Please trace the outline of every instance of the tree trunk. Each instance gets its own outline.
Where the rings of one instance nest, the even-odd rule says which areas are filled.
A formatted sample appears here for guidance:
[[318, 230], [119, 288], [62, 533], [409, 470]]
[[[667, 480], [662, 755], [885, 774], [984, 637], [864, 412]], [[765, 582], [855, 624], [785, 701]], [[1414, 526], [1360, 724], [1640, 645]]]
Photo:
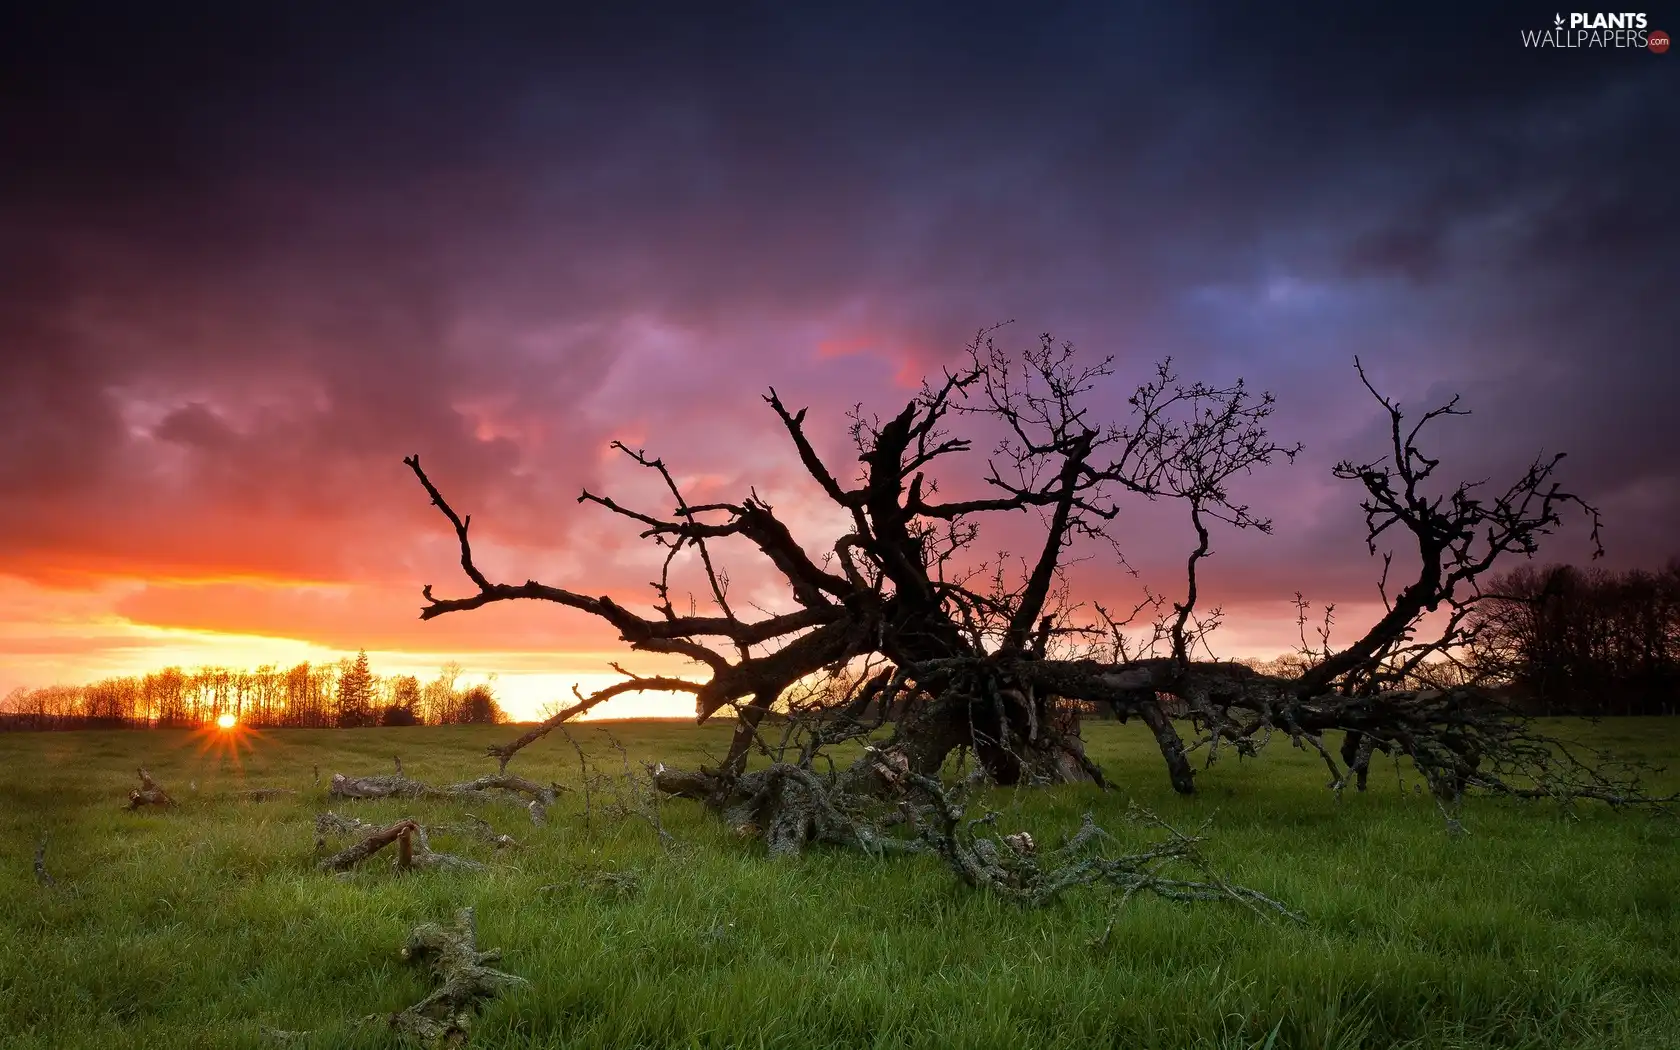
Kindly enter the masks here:
[[1190, 763], [1181, 738], [1171, 719], [1153, 695], [1137, 703], [1138, 713], [1154, 735], [1167, 766], [1170, 780], [1175, 791], [1184, 795], [1194, 794], [1194, 771]]
[[1364, 734], [1356, 730], [1350, 730], [1345, 735], [1341, 752], [1341, 756], [1350, 773], [1355, 777], [1357, 790], [1362, 792], [1366, 790], [1372, 748], [1366, 744]]
[[768, 709], [768, 705], [761, 705], [756, 695], [737, 705], [737, 724], [732, 734], [730, 750], [724, 765], [724, 773], [730, 777], [738, 777], [744, 773], [758, 727]]
[[884, 750], [903, 754], [908, 771], [935, 777], [951, 752], [967, 745], [990, 780], [1005, 787], [1019, 784], [1104, 783], [1100, 769], [1085, 756], [1078, 707], [1058, 698], [1034, 698], [1026, 691], [999, 688], [991, 702], [948, 692], [899, 724], [893, 742]]

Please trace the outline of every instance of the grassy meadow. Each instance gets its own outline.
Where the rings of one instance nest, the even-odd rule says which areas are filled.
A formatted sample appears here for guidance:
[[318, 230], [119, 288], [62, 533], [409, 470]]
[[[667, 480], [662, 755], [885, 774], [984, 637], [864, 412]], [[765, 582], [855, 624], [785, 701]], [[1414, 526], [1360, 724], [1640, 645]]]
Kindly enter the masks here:
[[[1553, 807], [1475, 799], [1464, 810], [1467, 835], [1451, 836], [1431, 799], [1399, 788], [1392, 764], [1373, 768], [1370, 792], [1333, 797], [1317, 759], [1277, 743], [1255, 763], [1225, 759], [1200, 775], [1197, 798], [1176, 798], [1142, 726], [1090, 725], [1090, 749], [1119, 785], [1109, 793], [1080, 788], [992, 794], [1004, 830], [1025, 827], [1052, 843], [1088, 810], [1129, 844], [1157, 836], [1123, 820], [1132, 799], [1186, 830], [1212, 818], [1204, 850], [1221, 872], [1305, 912], [1308, 926], [1272, 925], [1234, 903], [1183, 904], [1083, 889], [1035, 912], [963, 888], [932, 858], [884, 859], [825, 851], [776, 862], [684, 801], [661, 806], [669, 849], [643, 820], [611, 822], [568, 793], [540, 829], [517, 807], [327, 800], [329, 774], [387, 773], [398, 753], [409, 776], [440, 784], [494, 771], [482, 748], [518, 730], [473, 727], [248, 733], [106, 732], [0, 735], [0, 1046], [9, 1049], [271, 1047], [260, 1026], [319, 1032], [303, 1046], [388, 1046], [389, 1034], [348, 1024], [362, 1015], [407, 1007], [430, 989], [396, 954], [412, 927], [475, 906], [480, 942], [531, 983], [491, 1003], [472, 1040], [476, 1047], [976, 1047], [1031, 1048], [1680, 1047], [1680, 820], [1587, 806], [1572, 820]], [[315, 871], [313, 816], [328, 807], [375, 822], [406, 816], [443, 824], [472, 811], [525, 845], [499, 856], [475, 842], [440, 837], [433, 846], [489, 862], [486, 873], [398, 872], [380, 855], [344, 879]], [[610, 726], [630, 758], [689, 765], [726, 748], [727, 728], [645, 723]], [[1659, 761], [1680, 757], [1680, 719], [1562, 725], [1566, 733]], [[559, 736], [526, 749], [509, 771], [577, 785], [578, 758]], [[136, 765], [146, 765], [181, 807], [124, 812]], [[602, 726], [580, 725], [573, 733], [602, 771], [624, 767]], [[235, 787], [296, 787], [299, 795], [261, 804], [230, 799]], [[53, 888], [37, 885], [31, 860], [44, 833]]]

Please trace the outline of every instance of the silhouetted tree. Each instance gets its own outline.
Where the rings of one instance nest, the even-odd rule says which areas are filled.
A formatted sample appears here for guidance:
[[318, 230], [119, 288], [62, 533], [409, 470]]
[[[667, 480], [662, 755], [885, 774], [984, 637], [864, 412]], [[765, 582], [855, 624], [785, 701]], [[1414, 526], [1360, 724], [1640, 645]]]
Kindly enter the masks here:
[[459, 724], [499, 724], [506, 721], [506, 716], [495, 698], [491, 686], [484, 684], [478, 684], [470, 687], [460, 694], [452, 721]]
[[1525, 565], [1493, 579], [1471, 622], [1476, 629], [1472, 661], [1483, 673], [1508, 683], [1517, 700], [1541, 713], [1602, 715], [1673, 714], [1680, 706], [1680, 563], [1677, 559], [1660, 572], [1635, 570], [1619, 573], [1560, 565], [1543, 569]]
[[419, 680], [413, 674], [389, 678], [389, 695], [380, 715], [380, 724], [390, 726], [406, 726], [420, 724], [421, 720], [419, 707], [421, 696]]
[[[886, 421], [855, 412], [849, 429], [861, 469], [844, 481], [807, 436], [804, 410], [790, 411], [772, 388], [766, 398], [814, 485], [846, 524], [836, 535], [796, 539], [785, 519], [756, 491], [737, 502], [691, 503], [662, 459], [614, 443], [667, 493], [663, 508], [644, 511], [587, 490], [578, 498], [619, 516], [662, 549], [664, 565], [649, 614], [635, 612], [610, 597], [537, 582], [494, 583], [475, 561], [468, 527], [412, 456], [405, 461], [456, 533], [470, 594], [446, 599], [424, 587], [423, 620], [517, 598], [552, 602], [604, 619], [635, 650], [686, 657], [700, 669], [695, 677], [635, 676], [589, 695], [493, 753], [503, 762], [550, 728], [623, 691], [658, 690], [692, 693], [701, 721], [727, 708], [738, 715], [734, 740], [723, 765], [692, 774], [662, 769], [661, 787], [724, 807], [767, 784], [743, 777], [749, 752], [770, 747], [757, 734], [763, 715], [815, 678], [847, 673], [856, 684], [841, 701], [808, 718], [801, 768], [824, 744], [891, 727], [851, 771], [854, 788], [935, 776], [952, 750], [966, 747], [998, 784], [1101, 778], [1079, 738], [1079, 707], [1096, 703], [1144, 720], [1154, 732], [1175, 789], [1194, 790], [1187, 746], [1161, 704], [1170, 697], [1189, 715], [1200, 746], [1248, 751], [1274, 731], [1318, 752], [1339, 786], [1379, 748], [1405, 754], [1445, 796], [1472, 785], [1495, 791], [1627, 798], [1637, 787], [1560, 760], [1492, 694], [1473, 685], [1442, 691], [1410, 687], [1420, 666], [1461, 649], [1481, 577], [1506, 556], [1531, 556], [1568, 507], [1584, 512], [1597, 539], [1597, 512], [1553, 478], [1562, 455], [1537, 459], [1504, 490], [1475, 483], [1442, 486], [1418, 438], [1432, 420], [1462, 413], [1456, 398], [1411, 420], [1357, 374], [1388, 419], [1390, 454], [1370, 462], [1342, 461], [1333, 472], [1361, 492], [1370, 550], [1389, 537], [1406, 543], [1413, 572], [1396, 588], [1383, 573], [1384, 615], [1346, 647], [1309, 649], [1310, 665], [1286, 678], [1203, 655], [1220, 611], [1202, 607], [1199, 578], [1217, 527], [1269, 531], [1271, 523], [1231, 497], [1232, 479], [1296, 452], [1266, 431], [1274, 400], [1244, 387], [1183, 382], [1166, 363], [1131, 393], [1125, 420], [1102, 421], [1089, 395], [1111, 374], [1111, 360], [1085, 367], [1049, 336], [1023, 355], [1007, 354], [982, 333], [966, 357]], [[1123, 497], [1178, 504], [1190, 525], [1185, 588], [1177, 600], [1148, 595], [1131, 616], [1076, 601], [1063, 568], [1073, 543], [1110, 550]], [[721, 556], [726, 545], [753, 547], [781, 580], [787, 600], [769, 609], [731, 596]], [[1030, 557], [985, 559], [975, 552], [984, 522], [1022, 512], [1042, 523]], [[940, 469], [974, 444], [950, 428], [965, 418], [994, 442], [984, 470], [968, 484]], [[677, 610], [671, 568], [686, 553], [710, 596], [710, 611]], [[1347, 735], [1340, 765], [1323, 738], [1336, 729]], [[1439, 612], [1443, 631], [1420, 637], [1421, 620]], [[1129, 626], [1146, 611], [1154, 614], [1141, 633]]]
[[337, 722], [340, 727], [353, 727], [371, 725], [374, 721], [372, 707], [374, 684], [366, 651], [361, 650], [353, 661], [341, 671], [338, 684], [338, 701]]
[[422, 688], [420, 707], [422, 720], [429, 724], [445, 724], [454, 721], [459, 692], [456, 685], [463, 670], [458, 663], [450, 662], [441, 666], [438, 674]]
[[436, 680], [423, 687], [414, 675], [401, 675], [383, 679], [373, 673], [364, 651], [358, 657], [327, 665], [300, 664], [283, 671], [271, 664], [251, 670], [206, 666], [187, 673], [174, 666], [143, 675], [115, 676], [83, 685], [58, 685], [39, 688], [18, 687], [0, 701], [0, 729], [61, 729], [99, 727], [196, 727], [212, 721], [221, 713], [233, 713], [243, 725], [299, 727], [438, 724], [505, 719], [487, 686], [482, 695], [471, 698], [457, 687], [461, 666], [447, 663]]

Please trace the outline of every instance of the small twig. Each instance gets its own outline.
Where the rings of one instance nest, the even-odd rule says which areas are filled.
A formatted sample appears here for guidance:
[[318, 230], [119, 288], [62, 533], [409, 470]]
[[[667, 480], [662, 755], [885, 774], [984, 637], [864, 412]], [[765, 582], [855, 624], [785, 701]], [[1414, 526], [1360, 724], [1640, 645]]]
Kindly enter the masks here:
[[45, 861], [45, 855], [47, 844], [47, 839], [44, 835], [39, 842], [34, 857], [34, 871], [37, 882], [44, 887], [51, 888], [55, 885], [55, 881], [46, 868]]
[[557, 724], [557, 727], [577, 755], [579, 766], [585, 805], [584, 822], [586, 834], [591, 830], [592, 816], [592, 786], [590, 772], [583, 750], [576, 740], [564, 725]]

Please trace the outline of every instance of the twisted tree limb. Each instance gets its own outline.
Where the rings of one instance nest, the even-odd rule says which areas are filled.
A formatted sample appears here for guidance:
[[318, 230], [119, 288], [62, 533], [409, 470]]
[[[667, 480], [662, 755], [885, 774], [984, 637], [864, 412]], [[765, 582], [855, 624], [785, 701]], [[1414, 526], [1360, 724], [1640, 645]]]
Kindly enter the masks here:
[[147, 805], [173, 807], [177, 804], [153, 779], [146, 769], [140, 767], [137, 771], [141, 784], [140, 788], [131, 791], [126, 809], [133, 811]]
[[[863, 782], [854, 774], [825, 779], [807, 768], [781, 763], [734, 778], [660, 770], [655, 781], [662, 790], [707, 800], [738, 835], [763, 838], [772, 857], [792, 855], [819, 843], [875, 854], [930, 853], [940, 857], [963, 885], [993, 892], [1025, 907], [1045, 906], [1071, 889], [1105, 885], [1120, 891], [1122, 904], [1140, 890], [1178, 901], [1228, 900], [1246, 906], [1262, 917], [1306, 921], [1299, 913], [1258, 890], [1230, 883], [1212, 867], [1200, 850], [1200, 838], [1184, 834], [1152, 814], [1132, 806], [1129, 819], [1165, 831], [1168, 837], [1139, 853], [1110, 855], [1099, 849], [1116, 841], [1086, 813], [1080, 829], [1057, 850], [1041, 853], [1031, 832], [981, 834], [995, 827], [999, 814], [989, 811], [978, 818], [967, 817], [967, 786], [948, 787], [933, 777], [913, 771], [900, 755], [875, 749], [865, 760], [877, 764], [879, 777], [900, 789], [894, 805], [884, 806], [878, 792], [860, 793], [850, 789]], [[1171, 866], [1190, 867], [1199, 878], [1178, 878], [1166, 870]], [[892, 833], [893, 827], [909, 829], [911, 836]]]
[[[1199, 839], [1182, 833], [1153, 814], [1132, 806], [1130, 818], [1167, 831], [1169, 838], [1139, 853], [1113, 857], [1093, 853], [1092, 846], [1113, 839], [1085, 813], [1080, 829], [1058, 849], [1041, 855], [1030, 833], [982, 836], [979, 829], [994, 827], [999, 814], [990, 811], [977, 819], [968, 819], [961, 789], [953, 790], [928, 777], [912, 773], [911, 780], [932, 801], [929, 807], [912, 811], [924, 842], [943, 858], [964, 884], [992, 891], [1026, 906], [1043, 906], [1071, 888], [1104, 884], [1122, 890], [1121, 903], [1143, 890], [1171, 899], [1186, 901], [1232, 900], [1263, 916], [1277, 915], [1297, 923], [1306, 918], [1258, 890], [1233, 884], [1219, 875], [1199, 852]], [[1169, 861], [1191, 865], [1204, 877], [1200, 880], [1169, 878], [1160, 872]]]
[[[404, 819], [383, 827], [367, 823], [355, 818], [345, 818], [329, 811], [316, 816], [317, 850], [324, 849], [328, 834], [352, 834], [362, 836], [355, 843], [319, 861], [316, 866], [320, 871], [346, 872], [394, 843], [400, 846], [396, 864], [401, 870], [434, 868], [477, 871], [485, 867], [481, 863], [431, 849], [429, 835], [443, 828], [428, 828], [411, 819]], [[496, 840], [498, 847], [513, 844], [511, 840], [503, 836]]]
[[614, 669], [626, 675], [625, 680], [612, 684], [585, 697], [575, 684], [573, 690], [576, 701], [540, 722], [507, 744], [489, 746], [486, 753], [498, 760], [498, 773], [505, 774], [508, 762], [522, 749], [567, 722], [584, 714], [601, 703], [621, 694], [639, 691], [671, 692], [680, 691], [698, 691], [699, 685], [680, 679], [660, 676], [646, 677], [631, 674], [615, 664]]

